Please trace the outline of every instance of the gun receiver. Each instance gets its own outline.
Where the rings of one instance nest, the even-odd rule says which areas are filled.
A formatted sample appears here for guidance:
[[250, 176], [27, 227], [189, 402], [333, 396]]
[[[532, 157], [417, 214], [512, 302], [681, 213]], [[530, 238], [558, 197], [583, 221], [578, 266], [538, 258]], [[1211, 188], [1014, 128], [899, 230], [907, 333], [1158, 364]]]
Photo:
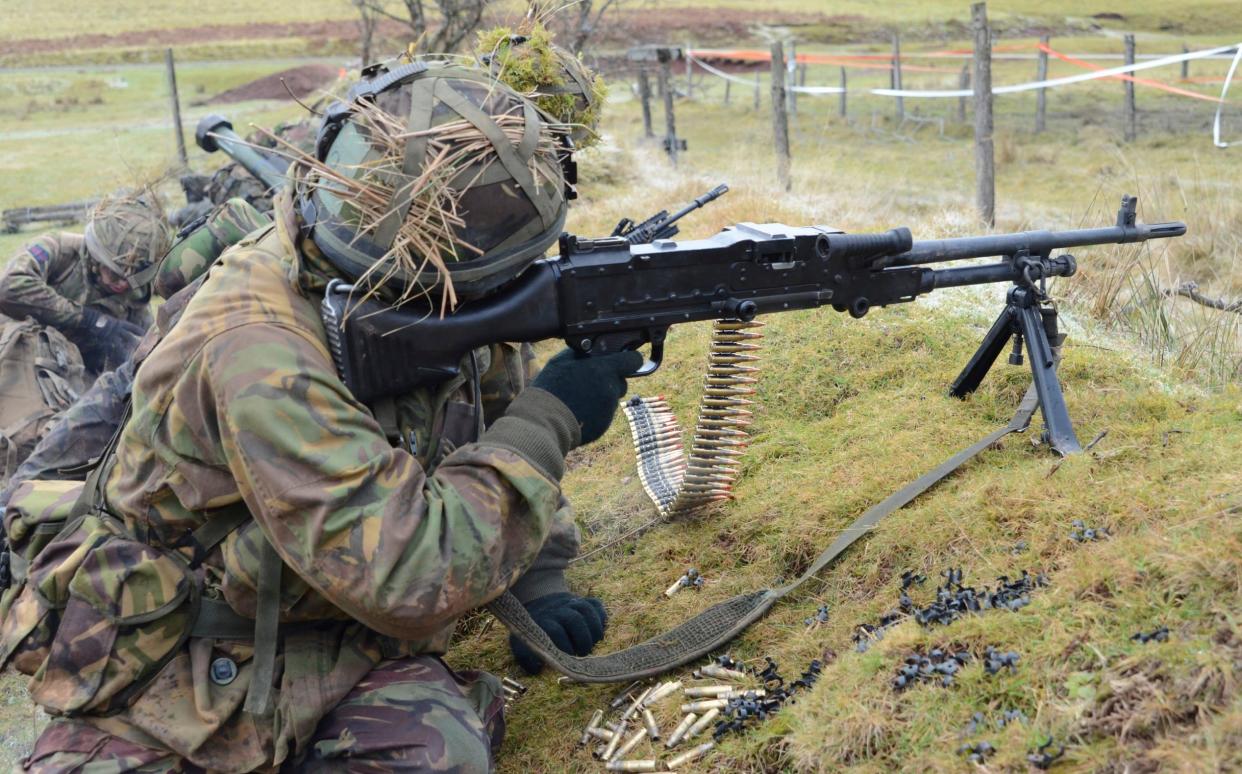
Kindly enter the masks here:
[[611, 235], [613, 237], [624, 237], [629, 244], [645, 244], [660, 239], [669, 239], [681, 232], [675, 224], [683, 217], [713, 201], [728, 192], [728, 186], [722, 183], [670, 216], [667, 210], [662, 210], [640, 223], [635, 223], [632, 219], [624, 218], [618, 222]]
[[277, 190], [285, 185], [286, 178], [282, 171], [278, 169], [261, 153], [245, 141], [234, 132], [231, 122], [216, 113], [202, 118], [196, 127], [195, 138], [196, 142], [201, 149], [208, 153], [221, 150], [237, 162], [270, 190]]
[[[1040, 232], [915, 242], [906, 228], [880, 234], [846, 234], [831, 228], [742, 223], [704, 240], [633, 245], [621, 236], [590, 240], [564, 235], [559, 258], [539, 260], [507, 287], [488, 299], [466, 303], [442, 318], [429, 309], [392, 309], [374, 301], [356, 302], [350, 286], [334, 282], [324, 297], [324, 313], [338, 370], [359, 401], [397, 394], [454, 376], [471, 349], [500, 341], [537, 341], [559, 337], [579, 353], [590, 355], [651, 346], [651, 354], [641, 373], [651, 373], [659, 366], [668, 329], [674, 324], [722, 318], [752, 319], [757, 315], [825, 306], [862, 318], [873, 307], [908, 302], [936, 289], [1001, 282], [1028, 288], [1041, 299], [1047, 278], [1074, 274], [1077, 264], [1071, 255], [1050, 256], [1057, 247], [1133, 242], [1184, 235], [1184, 223], [1137, 224], [1133, 217], [1135, 200], [1126, 196], [1116, 227], [1057, 232]], [[1000, 255], [999, 262], [940, 269], [915, 264], [914, 255], [929, 263]]]

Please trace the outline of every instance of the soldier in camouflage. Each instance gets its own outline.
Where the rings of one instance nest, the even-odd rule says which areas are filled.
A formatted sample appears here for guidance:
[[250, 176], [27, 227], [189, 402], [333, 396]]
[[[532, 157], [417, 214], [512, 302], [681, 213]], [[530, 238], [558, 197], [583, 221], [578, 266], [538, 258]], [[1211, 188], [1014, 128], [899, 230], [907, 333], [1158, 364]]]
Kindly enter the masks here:
[[[445, 259], [460, 298], [477, 298], [514, 277], [558, 238], [566, 211], [561, 166], [533, 152], [554, 129], [519, 95], [471, 71], [409, 64], [354, 92], [354, 102], [328, 114], [314, 165], [296, 171], [297, 189], [279, 194], [274, 226], [253, 233], [221, 259], [137, 372], [132, 407], [103, 490], [106, 505], [143, 544], [182, 554], [202, 586], [200, 618], [155, 677], [113, 714], [72, 713], [52, 720], [26, 763], [29, 771], [482, 771], [489, 769], [503, 732], [502, 690], [490, 674], [452, 671], [442, 660], [458, 617], [511, 589], [561, 647], [585, 656], [604, 634], [603, 606], [569, 592], [562, 570], [577, 550], [577, 531], [559, 487], [567, 452], [602, 435], [642, 358], [633, 352], [588, 359], [559, 354], [529, 385], [529, 349], [501, 344], [472, 352], [462, 363], [461, 376], [445, 384], [362, 406], [336, 374], [318, 307], [328, 282], [338, 279], [368, 287], [384, 299], [436, 288], [425, 275], [381, 265], [403, 247], [361, 227], [358, 214], [323, 184], [323, 169], [375, 186], [410, 223], [420, 217], [401, 196], [436, 149], [425, 138], [450, 122], [473, 124], [493, 147], [492, 162], [459, 169], [463, 192], [459, 237], [468, 233], [474, 251]], [[355, 117], [364, 99], [410, 128], [402, 166], [377, 168], [370, 137]], [[38, 676], [45, 707], [100, 687], [70, 657]], [[73, 637], [67, 652], [97, 662], [115, 646], [92, 628], [66, 632], [64, 621], [56, 638]], [[515, 133], [498, 130], [498, 114], [525, 123]], [[99, 575], [85, 583], [95, 590], [116, 585]], [[131, 606], [142, 601], [121, 582], [121, 595]], [[281, 636], [254, 636], [278, 623]]]
[[[17, 485], [26, 480], [84, 479], [92, 461], [97, 460], [121, 423], [130, 398], [135, 369], [159, 335], [160, 324], [138, 345], [133, 355], [115, 370], [102, 374], [86, 392], [50, 426], [34, 450], [15, 472], [0, 496], [1, 513]], [[166, 301], [200, 277], [227, 248], [241, 241], [247, 234], [271, 224], [271, 219], [241, 199], [233, 199], [226, 202], [201, 221], [186, 227], [159, 263], [152, 285], [156, 293]], [[183, 303], [162, 306], [160, 316], [167, 317]]]
[[104, 199], [92, 212], [83, 235], [64, 233], [42, 235], [25, 246], [12, 260], [0, 280], [0, 313], [19, 320], [28, 316], [42, 324], [56, 328], [77, 345], [89, 369], [96, 374], [118, 367], [128, 355], [151, 321], [148, 306], [154, 262], [169, 249], [169, 232], [157, 207], [140, 198], [117, 196]]

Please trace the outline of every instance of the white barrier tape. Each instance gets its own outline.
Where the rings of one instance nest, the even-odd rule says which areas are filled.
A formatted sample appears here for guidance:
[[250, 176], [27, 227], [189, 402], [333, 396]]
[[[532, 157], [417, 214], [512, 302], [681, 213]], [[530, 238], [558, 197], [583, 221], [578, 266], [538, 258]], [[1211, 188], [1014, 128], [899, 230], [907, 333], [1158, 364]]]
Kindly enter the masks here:
[[[692, 62], [709, 73], [729, 81], [750, 87], [754, 86], [754, 81], [741, 78], [716, 68], [692, 55], [687, 55]], [[814, 95], [839, 94], [845, 91], [839, 87], [793, 86], [787, 88], [795, 92]]]
[[1242, 45], [1237, 50], [1223, 85], [1213, 124], [1213, 142], [1217, 148], [1227, 148], [1233, 143], [1221, 142], [1221, 120], [1226, 98], [1233, 78], [1242, 58]]
[[[993, 87], [993, 95], [1016, 93], [1054, 87], [1104, 78], [1229, 53], [1242, 53], [1242, 43], [1194, 52], [1172, 55], [1144, 62], [1057, 78], [1012, 85]], [[906, 90], [876, 88], [864, 90], [868, 93], [879, 96], [919, 98], [957, 98], [973, 96], [974, 92], [970, 89], [928, 90]], [[691, 55], [690, 59], [705, 70], [719, 77], [746, 85], [753, 85], [753, 83], [724, 72]], [[793, 91], [810, 94], [840, 94], [843, 90], [839, 87], [792, 87]], [[1236, 55], [1224, 88], [1227, 92], [1229, 79], [1239, 64]]]

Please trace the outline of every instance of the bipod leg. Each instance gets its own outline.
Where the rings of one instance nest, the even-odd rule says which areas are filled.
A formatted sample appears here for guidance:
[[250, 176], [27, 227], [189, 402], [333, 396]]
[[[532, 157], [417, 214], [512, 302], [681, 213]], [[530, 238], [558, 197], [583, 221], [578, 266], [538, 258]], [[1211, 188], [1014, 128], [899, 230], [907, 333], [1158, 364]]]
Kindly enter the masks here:
[[[1025, 340], [1028, 358], [1045, 426], [1045, 439], [1054, 450], [1064, 456], [1082, 452], [1081, 446], [1075, 434], [1056, 372], [1056, 356], [1045, 325], [1045, 316], [1034, 291], [1024, 287], [1015, 287], [1009, 293], [1010, 307], [1013, 311], [1018, 328]], [[1055, 327], [1055, 313], [1048, 314], [1048, 324]]]
[[976, 390], [1015, 332], [1014, 321], [1014, 311], [1011, 306], [1006, 306], [1001, 313], [968, 363], [952, 384], [949, 392], [952, 397], [963, 398]]

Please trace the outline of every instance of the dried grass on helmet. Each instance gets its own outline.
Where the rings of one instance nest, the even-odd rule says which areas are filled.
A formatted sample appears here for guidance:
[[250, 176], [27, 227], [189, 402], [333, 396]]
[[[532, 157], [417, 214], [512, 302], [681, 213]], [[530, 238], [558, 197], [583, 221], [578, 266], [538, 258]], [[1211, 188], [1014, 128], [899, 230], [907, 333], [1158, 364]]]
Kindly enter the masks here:
[[[321, 187], [349, 204], [358, 213], [357, 237], [371, 237], [389, 210], [395, 190], [412, 184], [413, 197], [390, 250], [357, 281], [365, 290], [359, 302], [376, 295], [387, 282], [404, 271], [411, 278], [428, 270], [435, 271], [435, 281], [410, 284], [403, 288], [396, 306], [421, 297], [438, 307], [441, 317], [458, 304], [448, 262], [482, 255], [482, 251], [457, 236], [469, 214], [461, 211], [461, 196], [494, 164], [501, 163], [495, 149], [483, 132], [466, 120], [450, 121], [423, 131], [409, 131], [403, 118], [394, 116], [371, 102], [359, 101], [350, 120], [369, 137], [371, 144], [380, 154], [355, 180], [270, 134], [301, 168], [294, 175], [301, 185]], [[560, 179], [547, 173], [558, 168], [559, 136], [567, 131], [564, 126], [541, 124], [537, 146], [528, 164], [536, 186], [561, 186]], [[514, 147], [521, 141], [527, 124], [520, 108], [514, 113], [492, 115], [492, 119]], [[401, 173], [407, 143], [416, 138], [427, 137], [424, 161], [419, 176], [412, 178]], [[433, 298], [433, 290], [439, 287], [439, 299]], [[469, 169], [475, 174], [462, 178]]]

